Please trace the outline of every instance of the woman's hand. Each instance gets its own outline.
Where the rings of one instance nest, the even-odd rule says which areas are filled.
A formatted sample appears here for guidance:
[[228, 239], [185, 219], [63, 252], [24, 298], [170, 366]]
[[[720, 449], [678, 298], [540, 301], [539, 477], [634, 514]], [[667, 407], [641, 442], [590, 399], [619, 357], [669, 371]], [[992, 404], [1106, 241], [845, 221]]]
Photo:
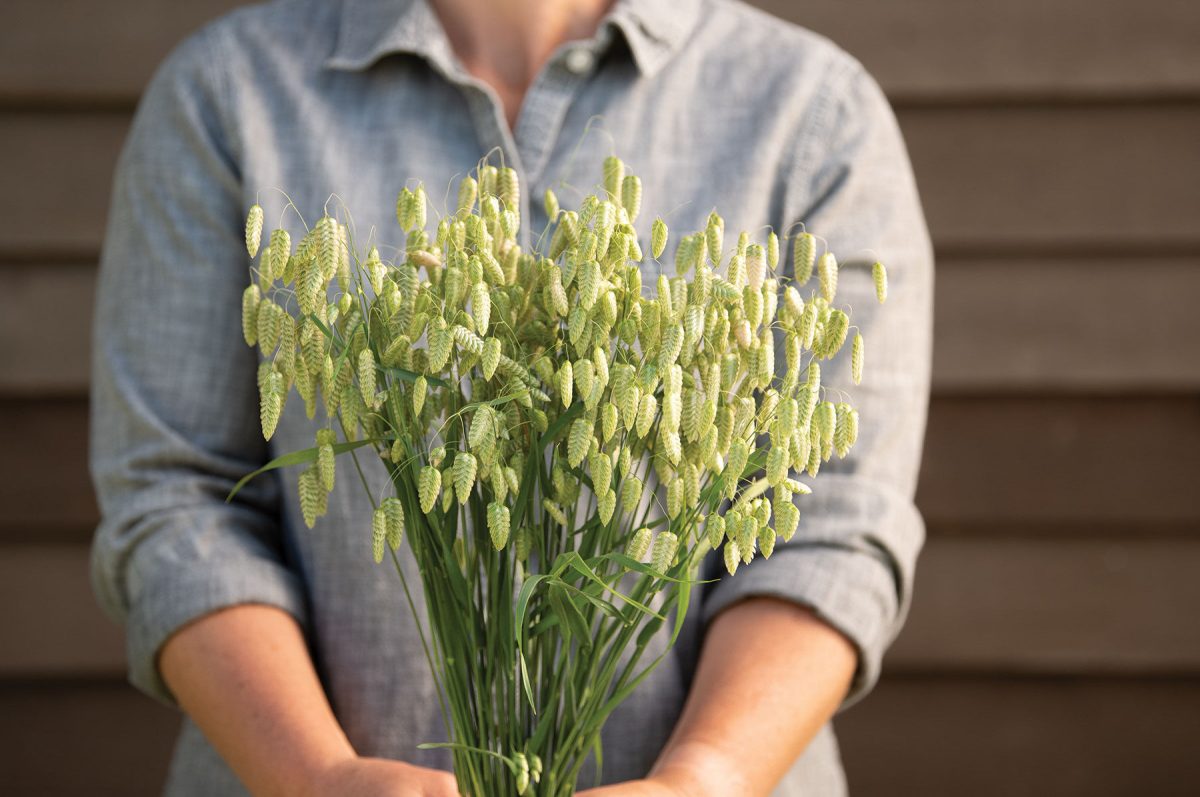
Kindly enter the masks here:
[[591, 789], [578, 793], [577, 797], [688, 797], [684, 793], [662, 780], [655, 778], [647, 778]]
[[460, 797], [454, 776], [447, 772], [420, 767], [398, 761], [376, 758], [352, 757], [336, 763], [325, 769], [307, 791], [307, 797]]

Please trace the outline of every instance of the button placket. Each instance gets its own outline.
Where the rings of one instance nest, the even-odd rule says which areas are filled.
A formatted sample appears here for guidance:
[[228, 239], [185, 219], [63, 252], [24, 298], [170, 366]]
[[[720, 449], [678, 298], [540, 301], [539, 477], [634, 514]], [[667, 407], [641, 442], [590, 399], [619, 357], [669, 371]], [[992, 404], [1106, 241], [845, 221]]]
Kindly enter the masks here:
[[[595, 67], [597, 55], [585, 47], [581, 46], [565, 52], [546, 66], [526, 95], [515, 133], [516, 142], [526, 169], [525, 180], [531, 188], [540, 181], [549, 156], [556, 144], [567, 112], [574, 97]], [[585, 65], [581, 62], [585, 58], [589, 62]]]

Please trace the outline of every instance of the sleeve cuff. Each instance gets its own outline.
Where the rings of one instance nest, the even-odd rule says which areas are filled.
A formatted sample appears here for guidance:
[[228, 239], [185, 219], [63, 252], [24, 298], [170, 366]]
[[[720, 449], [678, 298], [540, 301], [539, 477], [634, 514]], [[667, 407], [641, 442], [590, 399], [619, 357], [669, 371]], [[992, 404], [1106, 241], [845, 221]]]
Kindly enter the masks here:
[[704, 597], [702, 621], [707, 624], [722, 610], [747, 597], [774, 597], [804, 606], [851, 641], [858, 653], [858, 666], [850, 688], [842, 704], [843, 709], [863, 698], [879, 679], [883, 654], [898, 632], [908, 608], [912, 575], [924, 530], [919, 514], [909, 501], [865, 480], [831, 474], [819, 494], [799, 499], [803, 514], [800, 527], [790, 543], [778, 545], [769, 561], [760, 555], [731, 577], [725, 571]]
[[740, 567], [736, 576], [723, 578], [705, 602], [702, 619], [706, 624], [724, 609], [741, 600], [753, 597], [774, 597], [808, 607], [818, 617], [850, 640], [858, 653], [858, 666], [849, 691], [842, 705], [842, 709], [864, 697], [878, 680], [883, 652], [889, 640], [891, 623], [898, 609], [893, 578], [884, 564], [874, 557], [855, 551], [824, 547], [780, 547], [768, 561], [759, 556], [749, 565]]
[[141, 568], [144, 577], [136, 600], [132, 602], [126, 624], [129, 679], [134, 686], [169, 706], [176, 706], [177, 702], [162, 677], [158, 665], [158, 656], [168, 638], [188, 623], [214, 611], [242, 604], [261, 604], [277, 607], [291, 614], [302, 626], [306, 624], [305, 600], [298, 576], [279, 561], [244, 554], [235, 560], [209, 559], [192, 563], [175, 562], [173, 567], [158, 566]]

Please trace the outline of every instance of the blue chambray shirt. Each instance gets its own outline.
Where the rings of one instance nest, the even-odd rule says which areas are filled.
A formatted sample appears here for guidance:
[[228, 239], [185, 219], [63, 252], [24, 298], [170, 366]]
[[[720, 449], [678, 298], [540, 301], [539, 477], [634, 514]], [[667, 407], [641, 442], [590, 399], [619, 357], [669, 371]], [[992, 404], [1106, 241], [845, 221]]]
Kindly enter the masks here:
[[[645, 184], [639, 234], [660, 214], [679, 235], [702, 227], [710, 209], [719, 208], [730, 230], [795, 230], [801, 221], [846, 262], [837, 293], [868, 341], [866, 377], [854, 388], [845, 355], [822, 368], [830, 388], [844, 388], [861, 410], [861, 437], [852, 455], [823, 469], [792, 542], [703, 590], [676, 649], [605, 727], [604, 782], [643, 776], [675, 724], [693, 675], [706, 620], [742, 597], [771, 594], [808, 606], [857, 645], [860, 665], [847, 703], [863, 695], [878, 677], [881, 655], [903, 622], [924, 528], [913, 499], [928, 400], [933, 266], [930, 243], [901, 134], [881, 90], [859, 63], [826, 39], [730, 0], [618, 0], [593, 39], [565, 44], [537, 76], [512, 131], [492, 90], [463, 70], [425, 0], [277, 0], [233, 12], [190, 37], [161, 66], [142, 100], [117, 170], [96, 302], [91, 464], [103, 515], [93, 546], [93, 579], [100, 603], [127, 628], [130, 680], [161, 701], [173, 701], [156, 668], [156, 656], [169, 635], [202, 614], [242, 602], [279, 606], [301, 622], [336, 714], [358, 752], [449, 768], [445, 751], [417, 751], [417, 743], [446, 739], [414, 624], [392, 571], [371, 562], [369, 506], [345, 461], [326, 516], [311, 531], [299, 520], [294, 471], [256, 480], [229, 505], [223, 499], [236, 480], [276, 454], [310, 446], [316, 425], [291, 400], [270, 446], [261, 440], [255, 387], [256, 355], [240, 338], [240, 295], [249, 278], [242, 228], [246, 208], [260, 200], [269, 228], [283, 223], [296, 241], [304, 228], [288, 201], [310, 222], [344, 202], [361, 240], [372, 229], [381, 246], [400, 240], [392, 210], [399, 187], [421, 180], [438, 210], [451, 203], [455, 181], [489, 151], [517, 169], [522, 179], [526, 237], [547, 223], [537, 198], [551, 186], [569, 207], [598, 179], [603, 156], [618, 153]], [[193, 724], [185, 721], [166, 787], [170, 795], [239, 794], [245, 790]], [[846, 789], [834, 737], [827, 726], [791, 770], [776, 795], [838, 795]], [[866, 265], [878, 258], [890, 267], [891, 299], [879, 308]], [[383, 468], [366, 457], [367, 478], [378, 494], [387, 482]], [[771, 738], [745, 739], [746, 765]], [[645, 284], [653, 284], [658, 265], [647, 262]]]

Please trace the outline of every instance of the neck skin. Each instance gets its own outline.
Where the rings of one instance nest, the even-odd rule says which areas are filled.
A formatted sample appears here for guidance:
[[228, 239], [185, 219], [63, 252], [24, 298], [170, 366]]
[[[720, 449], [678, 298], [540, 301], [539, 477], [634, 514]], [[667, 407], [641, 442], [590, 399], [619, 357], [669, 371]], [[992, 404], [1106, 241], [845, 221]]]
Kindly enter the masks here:
[[430, 0], [430, 4], [443, 27], [453, 50], [468, 72], [492, 87], [500, 98], [510, 129], [515, 127], [522, 101], [533, 81], [555, 50], [565, 42], [593, 37], [614, 0]]

